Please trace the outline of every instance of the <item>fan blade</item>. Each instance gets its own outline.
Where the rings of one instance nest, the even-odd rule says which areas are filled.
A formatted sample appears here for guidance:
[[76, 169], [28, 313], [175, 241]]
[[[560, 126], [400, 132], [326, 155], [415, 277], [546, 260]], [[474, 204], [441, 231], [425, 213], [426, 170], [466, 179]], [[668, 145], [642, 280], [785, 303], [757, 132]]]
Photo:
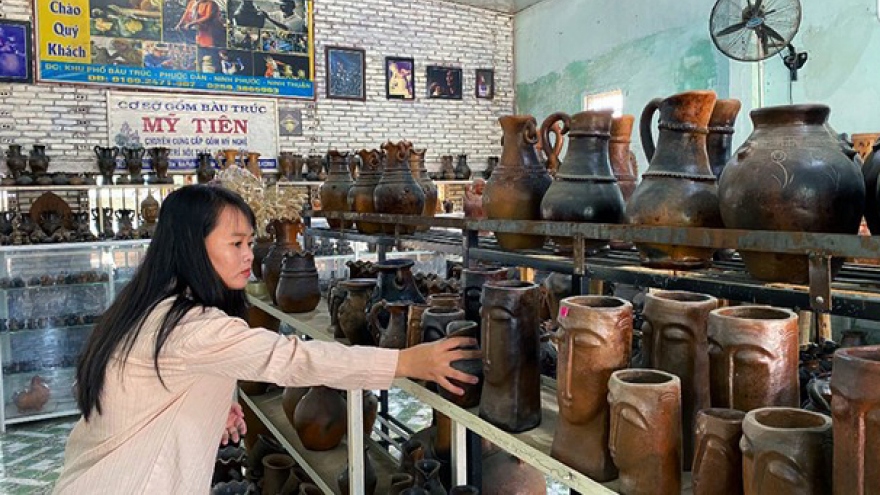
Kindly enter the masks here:
[[758, 15], [760, 11], [763, 1], [764, 0], [756, 0], [756, 2], [752, 11], [752, 15]]
[[761, 49], [764, 53], [761, 53], [762, 58], [765, 58], [769, 56], [770, 51], [768, 48], [768, 37], [766, 32], [762, 29], [757, 32], [760, 41]]
[[731, 34], [742, 29], [746, 26], [746, 21], [736, 24], [732, 25], [717, 32], [715, 36], [723, 36]]
[[787, 42], [780, 33], [777, 32], [777, 31], [766, 23], [762, 25], [763, 29], [766, 29], [767, 33], [772, 37], [778, 40], [781, 44], [786, 44]]

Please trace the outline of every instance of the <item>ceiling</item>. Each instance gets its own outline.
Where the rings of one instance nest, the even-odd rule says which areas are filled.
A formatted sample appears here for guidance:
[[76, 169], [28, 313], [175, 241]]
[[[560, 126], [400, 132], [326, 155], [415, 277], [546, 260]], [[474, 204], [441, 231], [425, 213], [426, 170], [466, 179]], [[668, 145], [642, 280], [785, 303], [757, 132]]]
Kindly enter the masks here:
[[484, 9], [509, 14], [514, 14], [544, 0], [445, 0], [449, 2], [462, 4]]

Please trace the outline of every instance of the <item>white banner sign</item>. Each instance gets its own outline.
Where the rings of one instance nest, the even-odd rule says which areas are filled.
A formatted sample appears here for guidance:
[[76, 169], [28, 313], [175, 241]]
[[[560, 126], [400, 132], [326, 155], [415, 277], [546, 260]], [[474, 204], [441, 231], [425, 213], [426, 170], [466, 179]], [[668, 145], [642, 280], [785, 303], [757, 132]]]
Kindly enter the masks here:
[[[141, 93], [121, 93], [109, 92], [108, 97], [109, 142], [111, 146], [128, 147], [140, 146], [146, 148], [165, 147], [170, 149], [170, 165], [172, 169], [196, 169], [196, 154], [206, 152], [216, 156], [220, 150], [232, 149], [260, 153], [260, 168], [275, 168], [278, 151], [278, 127], [276, 101], [271, 99], [227, 98], [191, 95], [179, 96], [169, 96]], [[144, 156], [146, 162], [150, 159], [148, 154]]]

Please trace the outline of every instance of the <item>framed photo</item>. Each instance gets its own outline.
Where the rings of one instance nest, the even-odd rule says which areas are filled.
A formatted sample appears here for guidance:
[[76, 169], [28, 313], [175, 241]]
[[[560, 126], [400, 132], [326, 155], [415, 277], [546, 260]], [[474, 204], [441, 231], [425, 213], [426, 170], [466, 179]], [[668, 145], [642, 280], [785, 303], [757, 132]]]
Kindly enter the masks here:
[[363, 49], [329, 46], [325, 50], [326, 90], [327, 99], [338, 99], [366, 101], [365, 88], [366, 84], [365, 73], [365, 53]]
[[462, 99], [462, 68], [439, 66], [427, 66], [427, 93], [429, 98], [456, 99]]
[[475, 96], [479, 99], [493, 99], [494, 95], [494, 70], [490, 69], [476, 69], [475, 74]]
[[0, 19], [0, 82], [10, 82], [29, 83], [33, 82], [32, 62], [33, 58], [33, 48], [31, 38], [31, 24], [27, 21], [19, 21], [4, 19]]
[[386, 97], [389, 99], [394, 99], [415, 100], [415, 80], [414, 61], [412, 58], [392, 57], [386, 57], [385, 61], [386, 83]]

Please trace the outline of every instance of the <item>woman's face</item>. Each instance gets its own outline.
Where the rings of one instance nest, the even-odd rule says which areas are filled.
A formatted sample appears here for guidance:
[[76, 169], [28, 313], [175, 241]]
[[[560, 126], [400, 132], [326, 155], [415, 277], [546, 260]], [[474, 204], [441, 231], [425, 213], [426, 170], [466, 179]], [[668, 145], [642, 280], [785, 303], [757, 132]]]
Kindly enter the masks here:
[[213, 267], [227, 287], [234, 290], [240, 290], [245, 288], [249, 279], [253, 257], [253, 253], [251, 244], [253, 240], [253, 230], [245, 215], [236, 208], [226, 207], [221, 212], [216, 226], [205, 239], [207, 252]]

